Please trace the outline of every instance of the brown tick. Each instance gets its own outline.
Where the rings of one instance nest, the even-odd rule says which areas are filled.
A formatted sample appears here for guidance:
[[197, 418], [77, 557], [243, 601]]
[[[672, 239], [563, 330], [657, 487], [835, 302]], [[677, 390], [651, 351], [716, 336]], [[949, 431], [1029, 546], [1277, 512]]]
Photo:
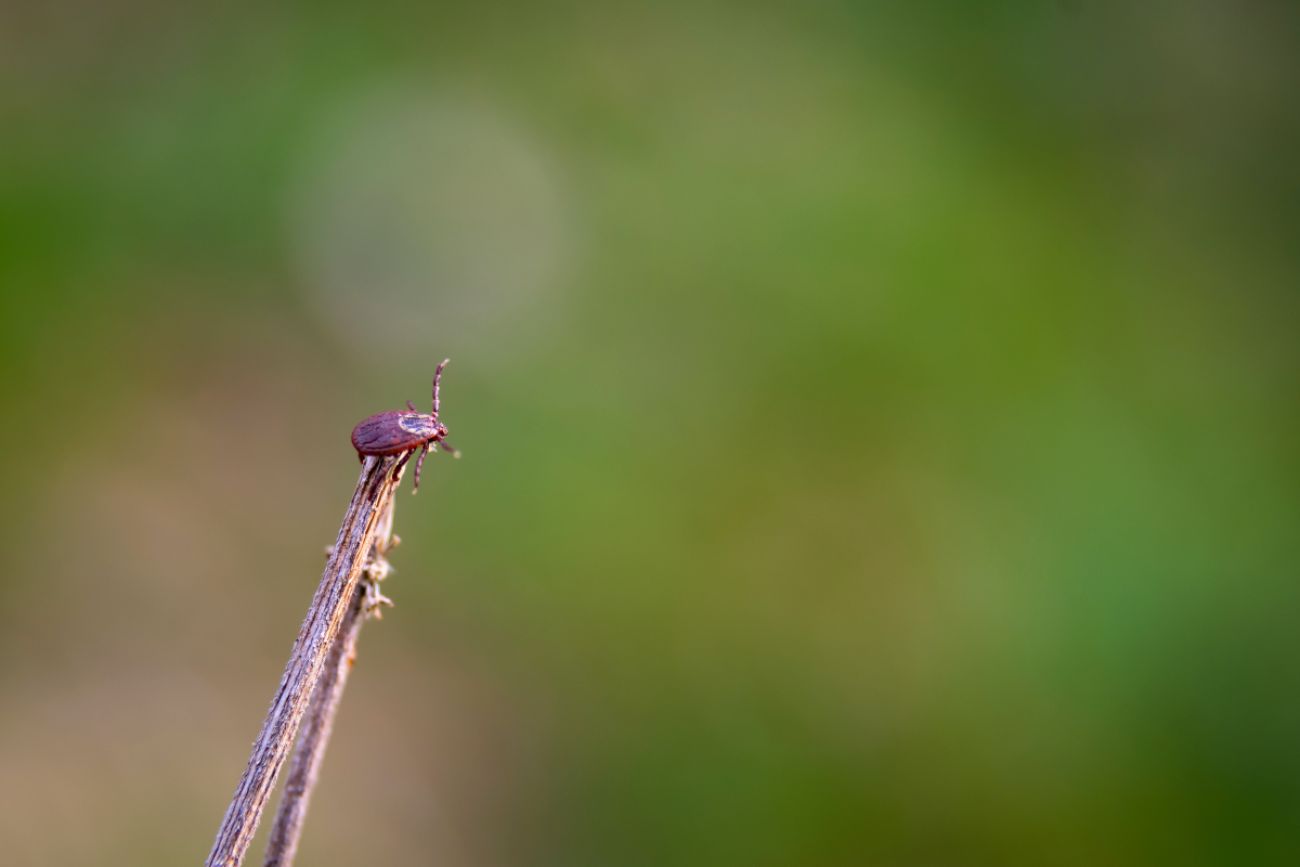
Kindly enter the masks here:
[[457, 457], [460, 453], [443, 440], [449, 431], [439, 420], [439, 393], [441, 374], [450, 359], [444, 359], [436, 368], [433, 381], [431, 414], [420, 413], [411, 402], [407, 401], [408, 411], [386, 411], [371, 416], [358, 423], [351, 433], [351, 442], [361, 460], [366, 456], [388, 456], [405, 453], [393, 472], [399, 472], [415, 451], [420, 450], [414, 477], [414, 489], [418, 490], [422, 466], [426, 455], [434, 444]]

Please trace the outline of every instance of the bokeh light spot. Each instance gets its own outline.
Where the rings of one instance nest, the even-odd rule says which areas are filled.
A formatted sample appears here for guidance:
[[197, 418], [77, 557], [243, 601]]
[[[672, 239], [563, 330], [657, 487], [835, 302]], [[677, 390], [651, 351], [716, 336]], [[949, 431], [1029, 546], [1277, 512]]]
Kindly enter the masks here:
[[307, 298], [326, 323], [364, 356], [395, 359], [424, 353], [434, 341], [442, 352], [454, 354], [459, 344], [486, 339], [518, 338], [522, 320], [535, 325], [533, 313], [557, 283], [571, 238], [561, 184], [541, 145], [495, 105], [481, 98], [435, 91], [407, 83], [374, 88], [340, 106], [305, 160], [300, 179], [291, 192], [289, 217], [294, 253]]

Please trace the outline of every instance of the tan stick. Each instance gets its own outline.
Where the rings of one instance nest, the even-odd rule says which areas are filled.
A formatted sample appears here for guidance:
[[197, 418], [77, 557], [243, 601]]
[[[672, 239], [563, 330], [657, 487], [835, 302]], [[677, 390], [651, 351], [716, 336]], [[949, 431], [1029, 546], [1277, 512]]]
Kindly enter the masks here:
[[274, 699], [252, 749], [248, 765], [236, 789], [205, 864], [209, 867], [240, 867], [279, 772], [287, 756], [307, 706], [355, 596], [360, 575], [401, 474], [394, 471], [398, 458], [367, 456], [364, 461], [356, 490], [348, 507], [320, 583], [296, 639]]
[[310, 799], [331, 734], [335, 715], [356, 656], [356, 644], [362, 624], [372, 613], [378, 617], [378, 606], [388, 602], [379, 591], [378, 584], [389, 571], [385, 554], [397, 541], [391, 532], [394, 503], [391, 499], [375, 536], [372, 551], [340, 628], [340, 634], [327, 658], [324, 671], [311, 699], [290, 763], [285, 785], [272, 827], [264, 859], [264, 867], [291, 867], [295, 857]]

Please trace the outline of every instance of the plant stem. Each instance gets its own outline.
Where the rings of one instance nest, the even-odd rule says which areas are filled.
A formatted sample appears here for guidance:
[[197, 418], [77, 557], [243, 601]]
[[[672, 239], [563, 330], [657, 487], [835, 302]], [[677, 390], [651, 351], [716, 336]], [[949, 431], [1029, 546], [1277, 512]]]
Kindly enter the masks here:
[[322, 674], [348, 611], [353, 608], [359, 578], [401, 475], [394, 471], [398, 458], [366, 456], [360, 476], [320, 582], [294, 644], [278, 688], [252, 750], [246, 769], [238, 784], [205, 863], [207, 867], [240, 867], [267, 801], [296, 734], [310, 698]]
[[381, 517], [369, 558], [340, 628], [340, 632], [328, 657], [321, 678], [314, 691], [291, 759], [285, 785], [273, 824], [264, 859], [264, 867], [291, 867], [295, 857], [306, 813], [332, 729], [334, 719], [351, 669], [356, 659], [356, 645], [362, 624], [373, 613], [378, 617], [378, 605], [388, 601], [379, 593], [378, 584], [387, 573], [388, 565], [384, 555], [398, 540], [391, 534], [394, 502], [390, 500], [387, 510]]

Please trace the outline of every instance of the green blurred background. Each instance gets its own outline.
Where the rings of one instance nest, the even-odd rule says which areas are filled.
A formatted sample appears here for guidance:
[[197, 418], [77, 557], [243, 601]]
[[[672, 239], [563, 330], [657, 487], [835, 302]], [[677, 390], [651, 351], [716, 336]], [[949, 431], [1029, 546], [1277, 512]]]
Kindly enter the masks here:
[[430, 458], [420, 497], [401, 492], [390, 616], [367, 627], [300, 852], [301, 865], [1003, 865], [1294, 864], [1300, 856], [1300, 504], [1297, 389], [1300, 7], [1282, 2], [653, 4], [212, 6], [59, 0], [0, 12], [0, 366], [3, 559], [0, 598], [0, 839], [6, 864], [172, 865], [202, 860], [244, 763], [357, 475], [347, 433], [364, 414], [426, 400], [433, 364], [449, 354], [443, 414], [465, 459]]

